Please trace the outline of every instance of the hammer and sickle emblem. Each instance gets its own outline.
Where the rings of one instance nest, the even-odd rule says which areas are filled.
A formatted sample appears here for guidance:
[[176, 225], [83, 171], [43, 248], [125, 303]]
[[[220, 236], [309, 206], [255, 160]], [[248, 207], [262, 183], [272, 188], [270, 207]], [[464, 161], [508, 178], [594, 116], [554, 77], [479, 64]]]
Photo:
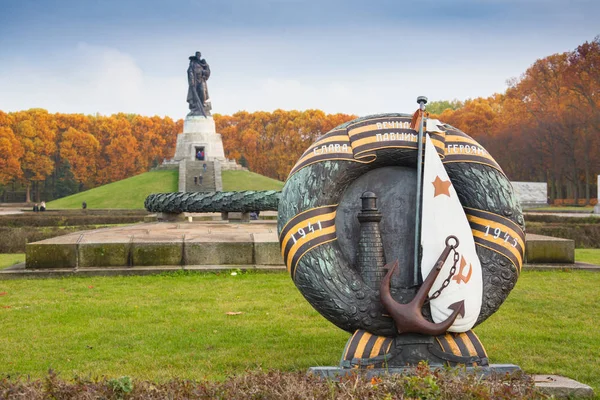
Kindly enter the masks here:
[[469, 271], [466, 277], [463, 273], [464, 270], [467, 265], [467, 263], [464, 257], [465, 256], [461, 256], [461, 261], [460, 268], [458, 274], [451, 278], [457, 282], [457, 284], [460, 284], [461, 282], [468, 283], [471, 277], [473, 271], [472, 270], [472, 266], [469, 262]]

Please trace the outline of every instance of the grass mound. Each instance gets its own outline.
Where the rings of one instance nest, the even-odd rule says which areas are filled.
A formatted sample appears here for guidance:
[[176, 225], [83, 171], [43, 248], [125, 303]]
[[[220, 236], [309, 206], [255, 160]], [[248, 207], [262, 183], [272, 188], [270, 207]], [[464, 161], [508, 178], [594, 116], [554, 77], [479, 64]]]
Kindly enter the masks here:
[[225, 191], [261, 190], [282, 190], [284, 183], [280, 181], [255, 173], [249, 171], [237, 170], [235, 171], [222, 171], [223, 189]]
[[84, 200], [87, 204], [88, 208], [110, 208], [133, 209], [142, 209], [145, 199], [149, 194], [157, 192], [170, 192], [177, 191], [178, 187], [178, 171], [174, 170], [168, 170], [164, 171], [154, 171], [145, 173], [62, 198], [48, 203], [46, 208], [50, 209], [72, 208], [81, 208]]
[[[178, 192], [178, 170], [164, 170], [149, 172], [72, 195], [47, 203], [48, 210], [57, 209], [81, 209], [83, 200], [87, 203], [88, 209], [143, 209], [144, 201], [149, 194], [154, 193]], [[282, 182], [248, 171], [222, 171], [223, 191], [262, 190], [281, 190], [283, 186]]]
[[260, 399], [346, 399], [350, 400], [377, 399], [456, 399], [460, 398], [479, 399], [536, 399], [545, 397], [536, 391], [530, 377], [524, 375], [496, 376], [483, 380], [474, 375], [458, 374], [451, 371], [431, 371], [425, 366], [420, 366], [414, 375], [388, 375], [369, 379], [356, 375], [352, 375], [332, 381], [320, 379], [304, 372], [251, 371], [244, 374], [230, 377], [223, 381], [192, 381], [176, 379], [161, 383], [133, 380], [127, 376], [112, 379], [104, 378], [96, 380], [77, 378], [70, 382], [64, 381], [52, 372], [43, 380], [0, 380], [0, 398], [55, 399], [147, 399], [229, 399], [233, 400]]

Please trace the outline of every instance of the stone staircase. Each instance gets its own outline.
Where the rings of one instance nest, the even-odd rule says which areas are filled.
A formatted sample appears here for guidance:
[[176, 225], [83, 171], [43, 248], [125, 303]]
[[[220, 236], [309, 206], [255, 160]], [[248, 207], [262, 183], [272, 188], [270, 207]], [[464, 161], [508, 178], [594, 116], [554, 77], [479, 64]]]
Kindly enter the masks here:
[[[212, 161], [195, 161], [185, 160], [183, 166], [185, 170], [184, 173], [184, 177], [181, 176], [182, 171], [180, 170], [180, 178], [183, 178], [184, 188], [180, 187], [180, 191], [191, 192], [209, 192], [220, 191], [222, 190], [220, 176], [220, 164]], [[198, 178], [198, 177], [202, 176], [201, 184], [199, 178], [194, 182], [194, 177]], [[206, 163], [206, 169], [205, 171], [202, 164]]]

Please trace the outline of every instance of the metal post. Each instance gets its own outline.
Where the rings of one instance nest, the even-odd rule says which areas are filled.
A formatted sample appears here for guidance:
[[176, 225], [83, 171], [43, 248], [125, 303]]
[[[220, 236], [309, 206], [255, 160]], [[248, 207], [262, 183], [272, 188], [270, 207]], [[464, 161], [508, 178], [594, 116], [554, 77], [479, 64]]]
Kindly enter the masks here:
[[422, 192], [423, 146], [423, 133], [425, 114], [425, 106], [428, 100], [426, 96], [418, 96], [417, 101], [420, 107], [421, 117], [419, 127], [418, 138], [417, 161], [417, 187], [416, 189], [417, 193], [416, 197], [415, 226], [414, 260], [413, 281], [415, 286], [419, 285], [419, 271], [420, 261], [419, 263], [421, 224], [421, 214]]

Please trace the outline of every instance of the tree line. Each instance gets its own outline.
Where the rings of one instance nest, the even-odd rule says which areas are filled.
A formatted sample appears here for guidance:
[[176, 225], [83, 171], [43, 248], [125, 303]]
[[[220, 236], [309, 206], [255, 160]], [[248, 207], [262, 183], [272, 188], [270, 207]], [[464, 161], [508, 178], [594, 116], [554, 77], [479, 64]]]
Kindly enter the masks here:
[[303, 152], [319, 137], [340, 124], [356, 118], [356, 116], [344, 114], [326, 114], [320, 110], [293, 111], [276, 110], [272, 112], [260, 112], [249, 113], [244, 111], [235, 113], [231, 116], [221, 115], [215, 115], [217, 130], [222, 136], [226, 158], [235, 159], [252, 171], [284, 182], [289, 172]]
[[[485, 98], [435, 101], [427, 105], [432, 116], [463, 130], [481, 143], [501, 165], [511, 180], [548, 182], [550, 199], [573, 199], [589, 203], [600, 167], [600, 36], [568, 52], [551, 55], [537, 61], [518, 78], [510, 79], [508, 90]], [[111, 116], [50, 113], [42, 109], [6, 113], [0, 111], [0, 190], [24, 188], [28, 202], [33, 197], [38, 200], [41, 192], [53, 197], [59, 197], [128, 177], [148, 170], [174, 155], [177, 134], [182, 131], [183, 120], [120, 113]], [[291, 111], [277, 110], [273, 112], [238, 112], [232, 115], [214, 115], [217, 130], [222, 136], [226, 156], [237, 161], [252, 171], [283, 181], [299, 157], [316, 138], [340, 124], [357, 117], [349, 114], [325, 114], [322, 110]]]
[[548, 194], [551, 199], [572, 199], [576, 202], [588, 204], [597, 194], [593, 192], [600, 172], [600, 36], [568, 52], [555, 54], [538, 60], [519, 77], [510, 80], [506, 92], [488, 97], [468, 100], [455, 107], [445, 107], [441, 111], [438, 103], [433, 105], [439, 119], [464, 131], [480, 142], [494, 156], [512, 181], [539, 181], [548, 183]]
[[[183, 129], [183, 120], [174, 121], [170, 118], [152, 117], [120, 113], [109, 116], [56, 113], [52, 114], [43, 109], [31, 109], [24, 111], [7, 113], [0, 111], [0, 201], [4, 198], [3, 193], [24, 191], [26, 202], [45, 200], [61, 197], [145, 172], [174, 156], [177, 136]], [[214, 115], [217, 132], [221, 133], [227, 157], [236, 160], [253, 171], [283, 181], [299, 155], [318, 137], [338, 125], [356, 117], [342, 114], [328, 115], [319, 110], [295, 111], [277, 110], [273, 112], [239, 112], [231, 116]]]
[[142, 173], [159, 164], [163, 159], [173, 157], [177, 132], [182, 131], [182, 121], [174, 121], [170, 118], [150, 117], [122, 113], [109, 116], [73, 114], [51, 114], [41, 108], [8, 113], [0, 112], [0, 183], [2, 191], [25, 189], [26, 201], [57, 198]]

